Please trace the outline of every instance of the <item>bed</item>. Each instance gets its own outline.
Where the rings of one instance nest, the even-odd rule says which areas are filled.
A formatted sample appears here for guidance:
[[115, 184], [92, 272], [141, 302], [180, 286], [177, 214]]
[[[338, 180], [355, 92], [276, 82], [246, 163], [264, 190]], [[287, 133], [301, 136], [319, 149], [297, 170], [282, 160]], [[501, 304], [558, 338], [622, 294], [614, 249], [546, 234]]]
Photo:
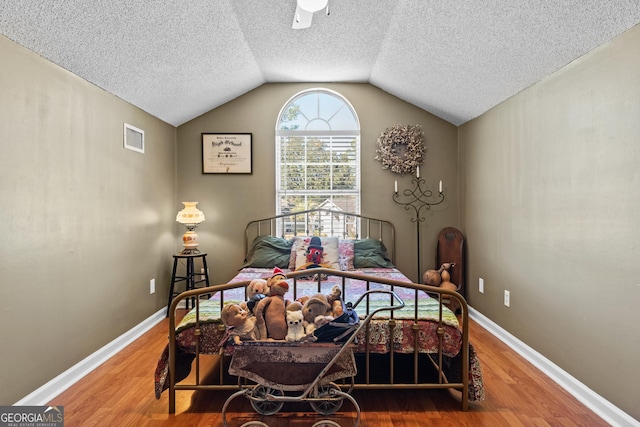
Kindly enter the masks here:
[[[166, 389], [169, 395], [169, 412], [174, 414], [176, 390], [236, 390], [243, 385], [239, 379], [227, 373], [234, 346], [225, 344], [226, 329], [220, 318], [221, 309], [226, 303], [247, 301], [246, 287], [253, 279], [270, 277], [276, 267], [286, 275], [289, 288], [286, 298], [291, 301], [317, 293], [328, 294], [337, 286], [344, 302], [354, 301], [369, 290], [391, 290], [405, 302], [404, 308], [388, 313], [379, 312], [360, 333], [355, 342], [356, 375], [344, 386], [359, 389], [405, 388], [418, 389], [453, 389], [459, 392], [461, 408], [467, 410], [469, 401], [479, 401], [485, 399], [480, 363], [469, 338], [467, 302], [456, 292], [413, 283], [395, 267], [396, 235], [392, 222], [361, 215], [324, 209], [314, 210], [285, 214], [250, 222], [245, 229], [245, 260], [237, 275], [227, 283], [182, 293], [172, 303], [169, 319], [169, 342], [160, 357], [155, 372], [155, 392], [158, 399]], [[307, 268], [304, 257], [311, 236], [320, 236], [324, 250], [322, 262], [318, 268]], [[384, 293], [373, 293], [356, 309], [361, 318], [389, 303]], [[204, 355], [218, 355], [216, 383], [202, 382], [207, 373], [200, 372], [200, 358]], [[181, 320], [177, 320], [176, 309], [184, 299], [195, 297], [196, 304]], [[448, 307], [454, 299], [457, 303], [459, 313], [453, 313]], [[195, 366], [194, 382], [185, 381], [191, 372]]]

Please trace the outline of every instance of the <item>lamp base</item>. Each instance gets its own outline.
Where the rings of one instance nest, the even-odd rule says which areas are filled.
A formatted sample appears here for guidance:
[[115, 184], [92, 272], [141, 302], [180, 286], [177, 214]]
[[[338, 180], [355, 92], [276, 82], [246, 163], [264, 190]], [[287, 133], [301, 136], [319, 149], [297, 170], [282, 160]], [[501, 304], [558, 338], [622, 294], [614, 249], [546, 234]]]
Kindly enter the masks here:
[[191, 255], [200, 254], [200, 250], [196, 248], [187, 248], [185, 247], [180, 253], [180, 254], [185, 255]]
[[192, 230], [188, 230], [183, 236], [183, 242], [184, 250], [180, 253], [185, 254], [195, 254], [201, 252], [196, 248], [199, 246], [198, 239], [198, 235]]

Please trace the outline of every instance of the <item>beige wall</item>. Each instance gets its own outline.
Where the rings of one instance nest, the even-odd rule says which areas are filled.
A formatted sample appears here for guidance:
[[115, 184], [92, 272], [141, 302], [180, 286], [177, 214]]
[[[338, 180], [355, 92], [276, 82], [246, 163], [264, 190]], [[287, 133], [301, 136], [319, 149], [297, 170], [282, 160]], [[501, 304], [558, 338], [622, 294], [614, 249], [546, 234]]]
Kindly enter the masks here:
[[[469, 242], [469, 281], [473, 286], [468, 298], [473, 306], [625, 412], [640, 420], [638, 372], [640, 304], [640, 167], [640, 27], [636, 27], [604, 46], [592, 52], [460, 128], [463, 225]], [[511, 308], [502, 305], [504, 289], [511, 290]], [[485, 279], [485, 294], [477, 292], [478, 277]]]
[[[401, 190], [410, 184], [410, 176], [401, 177], [381, 167], [381, 162], [374, 160], [378, 136], [387, 127], [396, 124], [422, 124], [428, 152], [420, 173], [432, 190], [437, 190], [438, 182], [442, 178], [448, 198], [446, 205], [435, 208], [424, 215], [426, 220], [421, 226], [423, 268], [432, 268], [434, 264], [436, 235], [444, 226], [458, 226], [459, 218], [457, 168], [457, 128], [446, 122], [368, 84], [266, 84], [178, 128], [178, 203], [183, 200], [197, 200], [207, 219], [197, 228], [202, 249], [207, 251], [212, 277], [215, 282], [227, 281], [235, 275], [244, 258], [243, 248], [244, 228], [249, 220], [272, 216], [275, 212], [275, 128], [280, 110], [292, 96], [305, 89], [320, 86], [335, 90], [349, 100], [358, 114], [362, 130], [361, 147], [362, 181], [362, 214], [395, 221], [399, 240], [397, 265], [413, 279], [417, 280], [416, 239], [416, 226], [408, 212], [392, 202], [394, 180], [398, 179]], [[253, 134], [253, 175], [240, 175], [202, 174], [202, 150], [201, 136], [202, 132], [249, 132]]]
[[[175, 204], [175, 129], [0, 36], [0, 181], [1, 235], [0, 254], [0, 385], [0, 405], [12, 404], [130, 329], [165, 305], [167, 291], [149, 294], [149, 280], [155, 277], [159, 284], [168, 282], [171, 254], [176, 249]], [[123, 149], [123, 121], [145, 130], [146, 152], [142, 154]]]

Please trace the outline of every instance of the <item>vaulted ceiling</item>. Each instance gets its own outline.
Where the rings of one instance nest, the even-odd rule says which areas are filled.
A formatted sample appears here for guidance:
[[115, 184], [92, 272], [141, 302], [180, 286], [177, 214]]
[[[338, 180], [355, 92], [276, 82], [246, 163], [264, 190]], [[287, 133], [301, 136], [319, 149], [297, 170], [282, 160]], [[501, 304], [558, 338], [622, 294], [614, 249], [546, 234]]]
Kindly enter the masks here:
[[640, 0], [329, 0], [330, 14], [316, 12], [310, 29], [291, 29], [297, 0], [1, 0], [0, 5], [0, 33], [41, 56], [171, 124], [177, 126], [268, 82], [367, 82], [456, 125], [463, 124], [640, 22]]

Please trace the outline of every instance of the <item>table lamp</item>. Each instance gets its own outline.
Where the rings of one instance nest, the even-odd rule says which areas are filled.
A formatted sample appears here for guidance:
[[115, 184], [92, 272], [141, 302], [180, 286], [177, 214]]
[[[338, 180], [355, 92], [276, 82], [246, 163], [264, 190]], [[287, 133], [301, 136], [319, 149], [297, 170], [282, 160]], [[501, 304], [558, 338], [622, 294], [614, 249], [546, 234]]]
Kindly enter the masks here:
[[176, 221], [185, 225], [187, 230], [183, 236], [183, 244], [184, 248], [181, 254], [186, 254], [199, 253], [198, 246], [198, 237], [194, 230], [198, 224], [204, 221], [205, 217], [202, 211], [199, 210], [196, 206], [199, 202], [183, 202], [184, 208], [177, 213]]

